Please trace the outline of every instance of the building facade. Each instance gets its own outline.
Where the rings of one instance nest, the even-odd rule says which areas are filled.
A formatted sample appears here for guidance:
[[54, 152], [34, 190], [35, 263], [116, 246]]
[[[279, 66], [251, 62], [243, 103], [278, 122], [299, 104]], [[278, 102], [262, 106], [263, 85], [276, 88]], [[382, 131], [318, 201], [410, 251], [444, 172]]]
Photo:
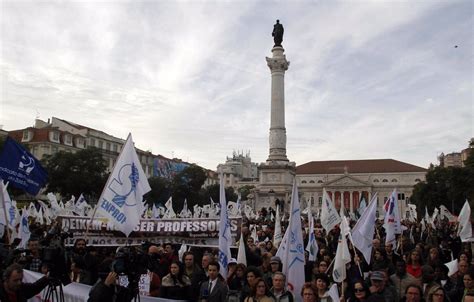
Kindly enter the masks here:
[[227, 157], [225, 164], [219, 164], [217, 168], [218, 173], [222, 172], [224, 176], [224, 183], [226, 187], [234, 187], [232, 188], [237, 189], [245, 184], [249, 183], [253, 183], [258, 180], [258, 165], [252, 162], [250, 157], [250, 153], [248, 151], [246, 154], [234, 152], [232, 157]]

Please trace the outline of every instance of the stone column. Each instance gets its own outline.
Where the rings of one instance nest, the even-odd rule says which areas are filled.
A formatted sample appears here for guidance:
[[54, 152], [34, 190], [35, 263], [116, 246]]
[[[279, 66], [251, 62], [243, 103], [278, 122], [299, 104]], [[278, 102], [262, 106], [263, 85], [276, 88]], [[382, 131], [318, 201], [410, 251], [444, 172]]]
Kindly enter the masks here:
[[286, 56], [283, 54], [284, 50], [281, 46], [277, 46], [272, 49], [273, 54], [272, 58], [266, 58], [267, 64], [271, 71], [272, 80], [271, 85], [271, 117], [269, 143], [269, 156], [266, 162], [273, 161], [282, 161], [289, 162], [286, 153], [286, 130], [285, 126], [284, 81], [284, 76], [285, 72], [288, 68], [290, 62], [286, 60]]
[[350, 195], [349, 198], [350, 196], [349, 200], [350, 204], [350, 212], [351, 214], [354, 213], [353, 195], [353, 191], [349, 191]]

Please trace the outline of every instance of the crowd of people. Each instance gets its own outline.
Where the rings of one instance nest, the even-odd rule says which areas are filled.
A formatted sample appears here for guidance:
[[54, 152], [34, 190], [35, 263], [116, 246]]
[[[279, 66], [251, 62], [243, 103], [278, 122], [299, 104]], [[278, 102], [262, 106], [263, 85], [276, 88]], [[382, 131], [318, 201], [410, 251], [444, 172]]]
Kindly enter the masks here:
[[[1, 254], [3, 285], [0, 289], [0, 301], [13, 302], [22, 302], [47, 286], [53, 279], [65, 284], [76, 282], [92, 286], [89, 296], [90, 302], [128, 301], [139, 292], [148, 296], [179, 300], [217, 302], [225, 301], [238, 302], [292, 302], [296, 300], [309, 301], [336, 302], [330, 290], [333, 284], [332, 269], [340, 232], [337, 226], [327, 234], [317, 219], [314, 230], [319, 249], [316, 261], [305, 260], [305, 284], [300, 292], [292, 292], [282, 271], [282, 260], [276, 255], [278, 247], [273, 245], [274, 225], [267, 212], [252, 220], [244, 219], [242, 231], [245, 247], [246, 263], [240, 263], [234, 258], [230, 259], [227, 277], [219, 274], [220, 266], [217, 260], [217, 248], [192, 246], [181, 255], [177, 254], [179, 247], [170, 243], [156, 244], [146, 243], [138, 247], [103, 247], [87, 246], [85, 238], [77, 238], [73, 247], [68, 248], [61, 245], [61, 235], [56, 243], [48, 237], [49, 231], [43, 227], [32, 224], [32, 235], [25, 250], [15, 249], [15, 244], [3, 246]], [[435, 228], [428, 224], [424, 230], [420, 223], [404, 221], [406, 229], [399, 238], [395, 247], [384, 242], [384, 230], [380, 221], [376, 226], [376, 235], [373, 241], [372, 257], [369, 264], [356, 249], [351, 247], [351, 262], [346, 265], [346, 279], [337, 285], [337, 294], [340, 301], [430, 302], [435, 301], [467, 302], [474, 301], [474, 270], [470, 243], [462, 243], [456, 234], [456, 225], [445, 220], [438, 220]], [[45, 274], [43, 278], [31, 284], [21, 282], [24, 269]], [[303, 223], [305, 243], [308, 239], [307, 220]], [[137, 283], [146, 280], [146, 289], [138, 288]], [[237, 249], [232, 249], [233, 256], [237, 258]], [[124, 285], [122, 275], [126, 275], [128, 280]]]

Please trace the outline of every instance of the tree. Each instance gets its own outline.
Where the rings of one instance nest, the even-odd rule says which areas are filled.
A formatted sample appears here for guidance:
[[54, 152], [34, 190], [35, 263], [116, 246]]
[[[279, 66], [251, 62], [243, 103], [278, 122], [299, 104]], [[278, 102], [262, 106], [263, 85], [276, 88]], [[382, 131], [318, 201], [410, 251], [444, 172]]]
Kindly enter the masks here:
[[248, 194], [250, 194], [252, 189], [256, 188], [255, 187], [254, 185], [244, 185], [238, 189], [238, 191], [241, 195], [241, 200], [245, 201], [247, 198]]
[[[201, 202], [200, 204], [201, 206], [210, 203], [210, 199], [212, 196], [213, 201], [217, 203], [220, 201], [220, 185], [218, 184], [214, 184], [202, 189], [201, 188], [200, 197]], [[238, 197], [237, 196], [237, 195], [232, 187], [226, 187], [225, 189], [226, 201], [236, 201]]]
[[426, 175], [426, 180], [415, 185], [411, 200], [417, 205], [421, 215], [423, 215], [425, 205], [430, 212], [435, 208], [443, 204], [454, 212], [454, 214], [458, 214], [466, 200], [474, 201], [474, 152], [471, 153], [465, 162], [465, 167], [443, 167], [431, 165]]
[[197, 202], [199, 198], [199, 193], [207, 177], [207, 176], [203, 168], [193, 164], [186, 168], [182, 171], [175, 175], [171, 183], [171, 189], [173, 200], [174, 210], [180, 212], [184, 204], [184, 200], [187, 199], [188, 208], [192, 208]]
[[160, 204], [164, 205], [171, 195], [171, 183], [168, 179], [160, 177], [152, 177], [148, 179], [151, 189], [151, 191], [144, 195], [144, 199], [145, 199], [147, 204], [151, 206], [151, 205], [155, 204], [156, 205]]
[[107, 179], [106, 164], [99, 149], [95, 148], [86, 148], [75, 153], [71, 153], [63, 151], [44, 157], [44, 166], [47, 171], [49, 176], [48, 191], [59, 192], [62, 196], [73, 195], [78, 196], [82, 193], [89, 196], [90, 200], [97, 200], [102, 191]]

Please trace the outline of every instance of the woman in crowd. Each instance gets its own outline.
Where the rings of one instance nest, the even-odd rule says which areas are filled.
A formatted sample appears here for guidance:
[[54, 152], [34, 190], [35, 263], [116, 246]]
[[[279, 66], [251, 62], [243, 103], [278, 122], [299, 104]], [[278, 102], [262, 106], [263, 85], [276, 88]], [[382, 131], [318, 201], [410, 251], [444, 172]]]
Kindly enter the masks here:
[[176, 300], [186, 300], [190, 298], [191, 284], [191, 280], [184, 274], [177, 261], [172, 261], [169, 269], [170, 273], [163, 277], [160, 290], [159, 296], [163, 298], [171, 299]]
[[428, 298], [427, 302], [445, 302], [450, 301], [448, 296], [444, 289], [440, 286], [436, 286], [432, 288], [428, 294]]
[[442, 264], [442, 262], [440, 258], [440, 254], [438, 248], [434, 247], [433, 247], [431, 248], [430, 248], [427, 261], [427, 264], [434, 268]]
[[308, 282], [304, 284], [301, 291], [302, 301], [305, 302], [316, 302], [316, 292], [311, 283]]
[[274, 298], [270, 294], [268, 285], [266, 283], [263, 278], [259, 277], [255, 279], [254, 285], [251, 289], [251, 294], [244, 299], [244, 302], [275, 302]]
[[328, 291], [329, 286], [330, 282], [329, 277], [325, 274], [317, 274], [315, 277], [315, 285], [317, 292], [317, 293], [316, 297], [318, 302], [332, 302], [332, 298], [329, 296]]
[[245, 279], [245, 275], [246, 267], [244, 264], [240, 263], [236, 265], [235, 272], [234, 272], [231, 277], [227, 279], [228, 285], [230, 290], [234, 290], [238, 291], [242, 290], [243, 287], [246, 282]]
[[406, 272], [415, 278], [421, 280], [421, 277], [422, 273], [421, 268], [423, 264], [422, 261], [421, 254], [418, 249], [415, 249], [410, 252], [406, 262], [407, 263], [406, 268]]
[[359, 302], [366, 301], [368, 298], [370, 294], [368, 287], [364, 284], [363, 280], [358, 280], [353, 284], [352, 288], [352, 292], [347, 302]]
[[253, 266], [249, 266], [246, 271], [245, 274], [246, 282], [242, 288], [241, 297], [241, 302], [242, 300], [243, 302], [246, 297], [251, 296], [251, 291], [252, 289], [255, 285], [257, 278], [261, 278], [262, 277], [261, 273], [257, 268]]

